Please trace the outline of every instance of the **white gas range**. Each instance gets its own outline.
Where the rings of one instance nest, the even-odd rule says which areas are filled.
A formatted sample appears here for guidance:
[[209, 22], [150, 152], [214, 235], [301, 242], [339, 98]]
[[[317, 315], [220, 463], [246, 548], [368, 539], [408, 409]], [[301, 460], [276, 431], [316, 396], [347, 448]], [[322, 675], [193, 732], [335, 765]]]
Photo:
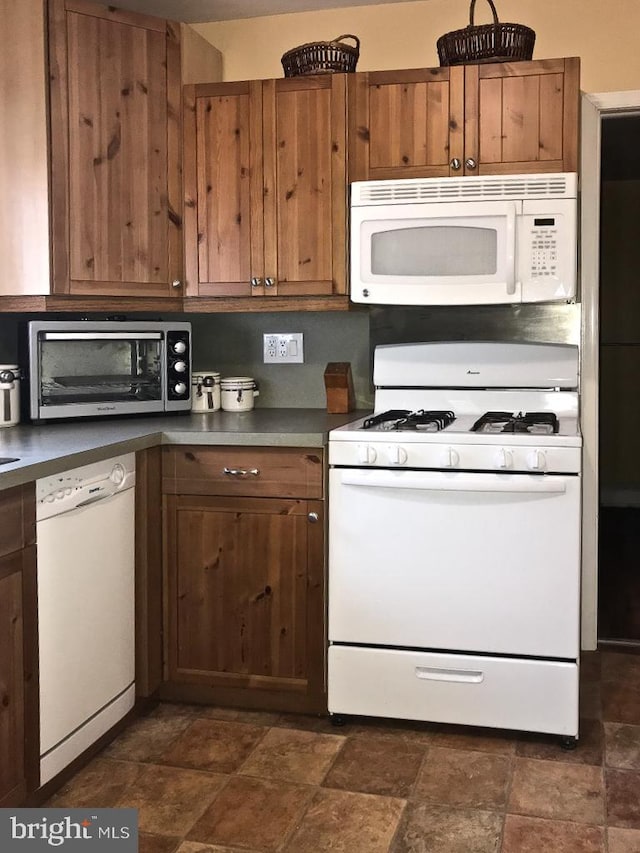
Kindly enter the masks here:
[[329, 433], [329, 632], [328, 681], [329, 709], [337, 723], [346, 714], [392, 717], [556, 733], [571, 745], [578, 737], [578, 701], [581, 438], [578, 425], [578, 348], [567, 345], [467, 342], [415, 344], [377, 347], [374, 356], [375, 413]]

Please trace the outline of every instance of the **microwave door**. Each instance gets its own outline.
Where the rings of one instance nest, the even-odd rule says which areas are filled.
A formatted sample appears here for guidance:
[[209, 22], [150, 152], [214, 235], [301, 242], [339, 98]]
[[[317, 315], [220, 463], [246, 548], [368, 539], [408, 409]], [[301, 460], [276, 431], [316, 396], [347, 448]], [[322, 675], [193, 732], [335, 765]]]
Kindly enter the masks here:
[[521, 301], [521, 288], [516, 273], [516, 224], [523, 203], [517, 201], [385, 205], [352, 207], [352, 300], [358, 302], [419, 305], [501, 304]]

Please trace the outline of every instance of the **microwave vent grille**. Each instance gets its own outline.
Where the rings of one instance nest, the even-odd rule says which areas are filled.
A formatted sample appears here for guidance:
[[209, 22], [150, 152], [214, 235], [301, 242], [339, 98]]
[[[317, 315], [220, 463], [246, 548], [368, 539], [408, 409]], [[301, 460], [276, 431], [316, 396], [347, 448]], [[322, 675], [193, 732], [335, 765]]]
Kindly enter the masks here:
[[555, 173], [554, 174], [472, 177], [460, 178], [412, 179], [393, 181], [368, 181], [352, 183], [352, 205], [394, 203], [473, 201], [547, 198], [576, 198], [576, 175], [572, 173]]

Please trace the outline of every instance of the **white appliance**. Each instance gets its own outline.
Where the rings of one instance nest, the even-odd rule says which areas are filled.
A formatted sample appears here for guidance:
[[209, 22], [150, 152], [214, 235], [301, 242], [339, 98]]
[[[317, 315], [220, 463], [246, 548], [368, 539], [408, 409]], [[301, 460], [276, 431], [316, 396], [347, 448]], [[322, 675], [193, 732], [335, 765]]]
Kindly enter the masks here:
[[537, 302], [574, 299], [576, 293], [577, 225], [577, 176], [574, 172], [531, 175], [508, 175], [356, 182], [351, 185], [351, 299], [355, 302], [404, 305], [462, 305]]
[[117, 722], [133, 707], [135, 698], [134, 671], [134, 516], [135, 454], [128, 454], [39, 480], [36, 484], [37, 512], [37, 559], [40, 699], [40, 783], [45, 784]]
[[344, 715], [370, 715], [554, 733], [573, 745], [578, 736], [581, 438], [578, 425], [578, 347], [562, 345], [473, 342], [417, 344], [377, 347], [374, 354], [375, 415], [332, 430], [329, 436], [329, 598], [328, 705], [337, 722]]

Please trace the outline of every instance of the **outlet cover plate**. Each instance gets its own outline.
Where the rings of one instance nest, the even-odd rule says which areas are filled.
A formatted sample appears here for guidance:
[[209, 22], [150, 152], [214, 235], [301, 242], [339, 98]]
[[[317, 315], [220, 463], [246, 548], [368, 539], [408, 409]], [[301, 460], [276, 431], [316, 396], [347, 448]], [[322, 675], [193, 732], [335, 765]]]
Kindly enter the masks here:
[[278, 364], [304, 363], [303, 342], [303, 333], [263, 333], [263, 363]]

